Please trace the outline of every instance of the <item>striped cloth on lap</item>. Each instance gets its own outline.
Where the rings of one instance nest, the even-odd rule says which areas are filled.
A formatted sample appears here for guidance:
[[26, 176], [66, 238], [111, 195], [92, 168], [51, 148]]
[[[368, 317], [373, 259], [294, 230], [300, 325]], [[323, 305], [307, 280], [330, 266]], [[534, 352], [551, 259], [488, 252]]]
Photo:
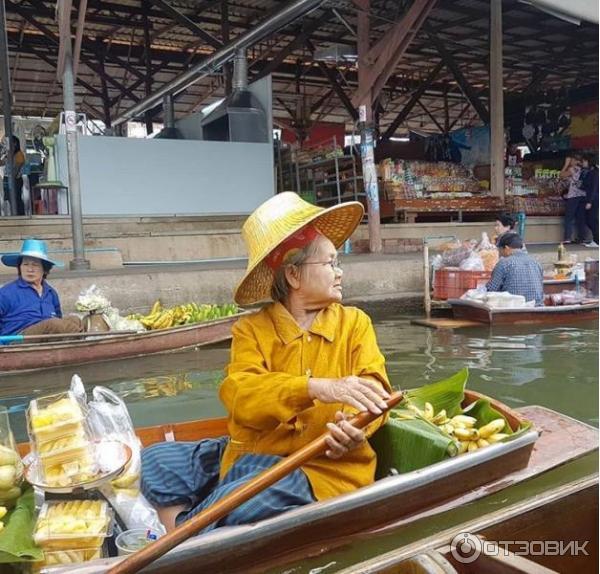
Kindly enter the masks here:
[[[170, 506], [185, 503], [190, 509], [179, 514], [176, 521], [178, 525], [212, 505], [281, 460], [279, 456], [256, 454], [246, 454], [238, 459], [223, 479], [219, 482], [219, 460], [228, 440], [225, 436], [218, 439], [207, 439], [196, 443], [172, 442], [154, 445], [142, 451], [142, 475], [141, 486], [144, 496], [156, 506]], [[308, 479], [302, 470], [298, 469], [238, 507], [227, 516], [205, 528], [202, 532], [207, 532], [219, 526], [242, 524], [258, 521], [315, 501]]]

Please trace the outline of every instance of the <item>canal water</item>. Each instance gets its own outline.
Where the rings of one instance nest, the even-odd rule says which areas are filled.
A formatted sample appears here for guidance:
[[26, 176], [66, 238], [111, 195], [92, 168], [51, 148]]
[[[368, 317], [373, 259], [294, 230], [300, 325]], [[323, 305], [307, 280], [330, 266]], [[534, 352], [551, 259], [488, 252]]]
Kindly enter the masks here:
[[[491, 329], [487, 327], [464, 329], [454, 331], [434, 330], [411, 325], [409, 315], [372, 308], [371, 312], [380, 347], [386, 358], [389, 377], [394, 387], [407, 389], [444, 378], [467, 366], [470, 372], [468, 387], [492, 396], [513, 407], [537, 404], [554, 409], [594, 426], [598, 426], [598, 322], [559, 326]], [[89, 390], [100, 383], [115, 391], [128, 405], [134, 424], [140, 426], [219, 416], [225, 414], [216, 394], [229, 354], [228, 344], [215, 347], [91, 366], [50, 370], [42, 374], [24, 374], [4, 376], [0, 388], [0, 404], [10, 408], [12, 427], [19, 441], [26, 440], [25, 411], [30, 398], [67, 389], [72, 373], [79, 373]], [[287, 569], [289, 573], [330, 572], [353, 563], [357, 550], [347, 550], [328, 556], [322, 556]], [[570, 480], [597, 465], [597, 458], [588, 458], [537, 481], [544, 488]], [[386, 550], [384, 541], [379, 540], [375, 547], [360, 548], [360, 558]], [[417, 537], [441, 528], [440, 518], [436, 518], [425, 530], [411, 532]], [[479, 504], [495, 504], [491, 502], [475, 504], [470, 510], [462, 509], [454, 519], [468, 518], [473, 509], [486, 512]], [[500, 492], [497, 500], [508, 500], [518, 495], [519, 488]], [[402, 541], [410, 541], [411, 533], [405, 533]]]

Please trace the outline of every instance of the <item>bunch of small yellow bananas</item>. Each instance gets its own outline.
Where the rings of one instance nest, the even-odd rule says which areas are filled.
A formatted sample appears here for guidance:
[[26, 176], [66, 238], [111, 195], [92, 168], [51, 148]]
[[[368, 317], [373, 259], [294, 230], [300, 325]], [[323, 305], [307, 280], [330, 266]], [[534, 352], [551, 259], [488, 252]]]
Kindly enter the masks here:
[[235, 304], [215, 305], [206, 304], [200, 305], [193, 303], [178, 305], [171, 308], [164, 308], [158, 299], [153, 305], [150, 311], [147, 315], [134, 314], [126, 317], [130, 319], [135, 319], [141, 322], [143, 326], [150, 330], [163, 329], [179, 325], [190, 324], [205, 321], [215, 320], [237, 314], [241, 311]]
[[1, 519], [7, 514], [7, 508], [4, 506], [0, 506], [0, 530], [1, 532], [4, 528], [4, 523]]
[[442, 409], [436, 414], [431, 403], [426, 402], [423, 410], [409, 403], [408, 408], [421, 417], [435, 425], [446, 434], [453, 438], [458, 444], [458, 454], [474, 451], [507, 438], [508, 434], [502, 433], [506, 424], [505, 420], [500, 418], [478, 428], [474, 428], [478, 422], [476, 418], [462, 414], [451, 418], [447, 416], [446, 410]]

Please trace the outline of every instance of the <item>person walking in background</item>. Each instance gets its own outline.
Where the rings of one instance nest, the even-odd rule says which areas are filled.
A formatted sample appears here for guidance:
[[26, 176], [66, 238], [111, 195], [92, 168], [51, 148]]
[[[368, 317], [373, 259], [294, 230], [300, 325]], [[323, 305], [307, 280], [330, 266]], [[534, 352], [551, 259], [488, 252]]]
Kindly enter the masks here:
[[[13, 155], [13, 162], [14, 170], [15, 186], [17, 205], [16, 207], [17, 211], [14, 215], [25, 215], [25, 208], [22, 196], [23, 182], [23, 169], [26, 159], [20, 145], [19, 137], [12, 135]], [[3, 194], [6, 199], [8, 196], [8, 180], [6, 174], [3, 179]]]
[[[582, 188], [582, 158], [579, 154], [574, 156], [566, 158], [565, 163], [560, 173], [560, 177], [565, 187], [563, 198], [566, 202], [564, 221], [564, 238], [563, 243], [569, 243], [573, 242], [580, 243], [584, 242], [587, 232], [585, 220], [585, 211], [586, 193]], [[573, 233], [575, 227], [577, 231], [577, 239], [573, 240]]]
[[583, 165], [584, 171], [582, 177], [582, 187], [585, 192], [585, 221], [592, 233], [594, 239], [585, 245], [587, 247], [597, 248], [600, 244], [599, 237], [599, 176], [598, 167], [595, 158], [592, 154], [586, 154], [583, 159]]

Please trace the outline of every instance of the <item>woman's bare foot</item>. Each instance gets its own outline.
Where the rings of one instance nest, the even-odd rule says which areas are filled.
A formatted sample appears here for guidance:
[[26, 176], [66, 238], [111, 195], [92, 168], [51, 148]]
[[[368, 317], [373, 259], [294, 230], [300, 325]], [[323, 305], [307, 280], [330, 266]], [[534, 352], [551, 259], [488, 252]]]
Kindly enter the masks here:
[[159, 518], [166, 529], [167, 533], [175, 529], [176, 527], [175, 521], [177, 516], [182, 512], [190, 509], [185, 505], [175, 505], [177, 506], [161, 507], [156, 508]]

